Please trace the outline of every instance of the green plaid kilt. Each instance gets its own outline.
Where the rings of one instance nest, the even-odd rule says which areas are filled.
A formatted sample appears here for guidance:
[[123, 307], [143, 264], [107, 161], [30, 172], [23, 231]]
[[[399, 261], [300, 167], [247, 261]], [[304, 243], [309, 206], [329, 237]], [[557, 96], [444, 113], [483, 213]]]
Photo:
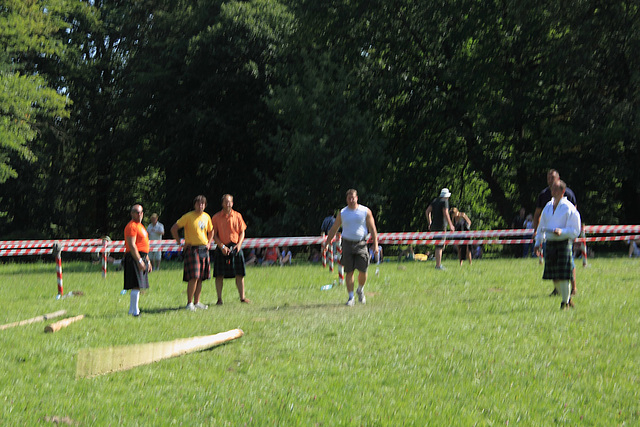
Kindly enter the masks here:
[[546, 241], [546, 245], [544, 253], [545, 262], [544, 267], [543, 279], [550, 280], [570, 280], [572, 277], [572, 254], [571, 241], [567, 240], [562, 240], [560, 241]]

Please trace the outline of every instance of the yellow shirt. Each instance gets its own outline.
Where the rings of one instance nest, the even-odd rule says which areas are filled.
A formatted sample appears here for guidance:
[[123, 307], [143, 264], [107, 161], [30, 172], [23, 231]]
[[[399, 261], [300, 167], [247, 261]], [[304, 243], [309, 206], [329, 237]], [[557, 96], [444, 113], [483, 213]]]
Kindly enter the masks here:
[[180, 218], [177, 222], [178, 228], [184, 228], [185, 243], [189, 245], [196, 246], [207, 245], [209, 241], [208, 233], [212, 232], [213, 228], [211, 217], [205, 212], [199, 214], [195, 211], [191, 211]]

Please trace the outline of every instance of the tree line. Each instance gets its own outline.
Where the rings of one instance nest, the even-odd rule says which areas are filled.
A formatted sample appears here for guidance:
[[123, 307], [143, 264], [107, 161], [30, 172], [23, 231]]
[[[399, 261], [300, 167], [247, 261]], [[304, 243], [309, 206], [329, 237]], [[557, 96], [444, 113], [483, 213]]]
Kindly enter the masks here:
[[248, 223], [248, 236], [317, 235], [324, 215], [343, 206], [347, 188], [357, 188], [362, 203], [372, 208], [381, 232], [426, 230], [425, 208], [444, 186], [452, 191], [451, 203], [469, 215], [475, 229], [506, 228], [520, 207], [533, 212], [536, 194], [546, 185], [545, 172], [554, 167], [576, 194], [583, 219], [588, 224], [640, 223], [640, 57], [640, 7], [636, 1], [551, 0], [426, 0], [262, 0], [240, 1], [198, 0], [97, 0], [70, 2], [62, 0], [0, 0], [0, 239], [120, 236], [132, 203], [140, 202], [167, 225], [189, 209], [196, 194], [207, 195], [211, 214], [219, 209], [220, 196], [229, 192]]

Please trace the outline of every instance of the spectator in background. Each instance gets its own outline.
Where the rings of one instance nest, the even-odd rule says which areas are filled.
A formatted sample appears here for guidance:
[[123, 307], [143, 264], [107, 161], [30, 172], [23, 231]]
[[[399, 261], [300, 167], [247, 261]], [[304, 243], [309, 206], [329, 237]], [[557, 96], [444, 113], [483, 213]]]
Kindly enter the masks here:
[[321, 225], [321, 232], [322, 236], [326, 236], [333, 225], [336, 219], [335, 216], [334, 212], [329, 212], [328, 216], [325, 217]]
[[[157, 213], [153, 213], [150, 218], [150, 223], [147, 227], [147, 231], [149, 236], [149, 240], [162, 240], [165, 230], [164, 225], [158, 221], [159, 218]], [[162, 257], [162, 254], [160, 250], [154, 250], [150, 252], [149, 257], [151, 261], [154, 270], [159, 271]]]
[[[400, 247], [400, 251], [398, 257], [398, 262], [407, 261], [414, 261], [415, 259], [414, 245], [412, 244], [408, 244], [410, 245]], [[427, 257], [428, 259], [429, 252], [427, 252]]]
[[124, 229], [124, 236], [126, 251], [124, 259], [124, 290], [131, 290], [130, 295], [130, 301], [129, 314], [136, 317], [140, 315], [139, 302], [140, 289], [145, 289], [149, 288], [148, 275], [152, 270], [152, 266], [149, 260], [148, 254], [149, 250], [149, 240], [147, 231], [142, 224], [143, 212], [143, 207], [139, 204], [134, 204], [130, 210], [131, 220]]
[[321, 261], [322, 259], [320, 252], [318, 249], [312, 247], [311, 249], [310, 247], [310, 253], [309, 258], [308, 260], [312, 263], [316, 263]]
[[631, 240], [630, 238], [629, 243], [629, 248], [628, 255], [630, 258], [633, 257], [640, 257], [640, 237], [639, 239]]
[[253, 248], [252, 248], [249, 253], [249, 254], [245, 259], [245, 266], [254, 265], [256, 265], [258, 261], [257, 255], [256, 254], [256, 250]]
[[264, 266], [268, 266], [275, 265], [275, 264], [280, 258], [280, 252], [278, 248], [276, 247], [267, 247], [264, 251], [264, 258], [262, 264]]
[[[451, 230], [455, 230], [449, 212], [449, 199], [451, 195], [450, 191], [446, 188], [443, 188], [438, 198], [434, 199], [425, 211], [428, 222], [428, 227], [429, 231], [446, 231], [448, 225]], [[444, 270], [444, 268], [441, 264], [441, 262], [444, 245], [436, 245], [436, 251], [435, 258], [436, 262], [435, 269]]]
[[286, 265], [291, 265], [292, 261], [292, 253], [289, 249], [288, 246], [283, 246], [283, 248], [281, 252], [280, 253], [280, 264], [281, 266]]
[[[465, 213], [460, 211], [455, 207], [451, 209], [452, 216], [452, 220], [454, 227], [456, 231], [470, 231], [471, 221]], [[456, 245], [460, 266], [462, 266], [465, 259], [467, 259], [470, 265], [472, 264], [472, 253], [469, 244], [465, 244], [461, 245]]]
[[[324, 237], [326, 236], [332, 227], [336, 219], [335, 214], [332, 210], [324, 219], [321, 226], [321, 236]], [[338, 244], [337, 240], [332, 243], [333, 256], [335, 262], [338, 258], [338, 254], [337, 250]], [[329, 254], [326, 255], [329, 256]]]

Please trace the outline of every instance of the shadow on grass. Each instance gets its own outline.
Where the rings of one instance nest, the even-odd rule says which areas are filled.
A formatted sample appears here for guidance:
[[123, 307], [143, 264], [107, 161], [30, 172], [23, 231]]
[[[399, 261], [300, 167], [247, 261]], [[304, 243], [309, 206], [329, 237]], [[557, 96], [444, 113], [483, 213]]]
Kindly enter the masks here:
[[[27, 262], [21, 259], [21, 262], [0, 262], [0, 267], [3, 275], [13, 275], [40, 274], [50, 272], [55, 275], [56, 273], [56, 265], [55, 261], [45, 262], [41, 260], [36, 260], [32, 262]], [[63, 274], [72, 273], [81, 273], [102, 274], [102, 264], [90, 261], [79, 261], [73, 260], [65, 262], [63, 257], [62, 264]], [[166, 261], [162, 263], [161, 270], [183, 270], [183, 262]], [[122, 270], [117, 270], [109, 263], [107, 270], [107, 274], [122, 274]]]
[[298, 310], [321, 309], [341, 307], [345, 305], [341, 303], [306, 304], [290, 304], [286, 303], [278, 306], [267, 307], [263, 308], [262, 311]]
[[141, 313], [146, 314], [158, 314], [170, 312], [185, 311], [186, 311], [185, 307], [184, 306], [181, 306], [177, 307], [172, 307], [150, 308], [141, 308]]

